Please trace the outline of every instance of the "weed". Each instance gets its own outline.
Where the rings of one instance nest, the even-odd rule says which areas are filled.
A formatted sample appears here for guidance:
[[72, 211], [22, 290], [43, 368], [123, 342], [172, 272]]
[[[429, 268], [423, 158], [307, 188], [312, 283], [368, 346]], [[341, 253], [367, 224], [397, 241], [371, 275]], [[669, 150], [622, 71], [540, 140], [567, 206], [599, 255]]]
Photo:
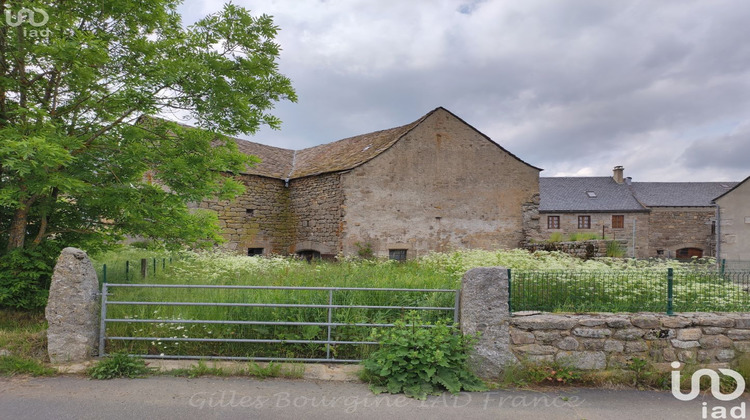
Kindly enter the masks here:
[[124, 353], [115, 353], [101, 360], [95, 365], [91, 367], [87, 370], [87, 374], [94, 379], [133, 378], [142, 377], [150, 373], [154, 372], [154, 369], [147, 367], [144, 359], [137, 357], [132, 357]]
[[449, 327], [440, 321], [431, 328], [418, 327], [424, 323], [418, 314], [411, 312], [408, 316], [408, 323], [403, 319], [396, 322], [393, 328], [373, 333], [374, 338], [381, 342], [380, 348], [374, 352], [362, 363], [366, 372], [361, 376], [370, 382], [370, 389], [377, 394], [384, 392], [395, 393], [403, 392], [407, 396], [422, 400], [428, 395], [440, 394], [444, 388], [455, 395], [462, 390], [471, 391], [480, 391], [488, 389], [467, 367], [468, 352], [473, 344], [473, 337], [460, 334], [454, 327]]
[[56, 369], [48, 367], [37, 361], [16, 356], [0, 356], [0, 376], [4, 376], [8, 377], [22, 374], [26, 374], [34, 376], [51, 376], [57, 373]]

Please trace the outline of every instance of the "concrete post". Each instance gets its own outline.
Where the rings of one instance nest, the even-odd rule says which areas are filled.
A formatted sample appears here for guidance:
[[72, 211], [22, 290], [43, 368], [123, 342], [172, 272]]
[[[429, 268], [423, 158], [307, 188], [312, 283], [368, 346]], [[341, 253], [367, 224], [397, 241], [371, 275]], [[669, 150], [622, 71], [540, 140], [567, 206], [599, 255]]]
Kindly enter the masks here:
[[507, 269], [502, 267], [484, 267], [471, 269], [465, 274], [462, 280], [460, 311], [460, 326], [463, 334], [481, 333], [479, 340], [476, 344], [474, 353], [470, 357], [470, 365], [476, 375], [485, 379], [493, 379], [499, 377], [507, 365], [519, 362], [510, 349], [510, 342], [509, 325], [510, 313], [508, 305], [508, 283]]
[[71, 247], [63, 249], [56, 264], [52, 278], [48, 302], [45, 313], [48, 324], [48, 354], [52, 363], [80, 362], [90, 359], [96, 352], [99, 325], [98, 282], [96, 273], [90, 259], [84, 251]]

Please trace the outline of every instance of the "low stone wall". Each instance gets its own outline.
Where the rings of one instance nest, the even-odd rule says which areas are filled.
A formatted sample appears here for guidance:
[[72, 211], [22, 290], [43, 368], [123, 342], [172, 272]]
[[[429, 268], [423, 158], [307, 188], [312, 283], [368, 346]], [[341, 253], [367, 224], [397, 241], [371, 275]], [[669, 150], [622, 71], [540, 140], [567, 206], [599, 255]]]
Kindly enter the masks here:
[[741, 353], [750, 351], [750, 313], [682, 313], [676, 316], [648, 313], [629, 314], [598, 314], [576, 315], [541, 314], [528, 316], [516, 315], [509, 319], [512, 352], [520, 359], [552, 361], [565, 361], [580, 369], [599, 369], [624, 367], [632, 358], [641, 358], [656, 364], [676, 361], [685, 362], [695, 362], [708, 365], [727, 364]]
[[467, 271], [462, 282], [460, 321], [461, 329], [465, 334], [482, 333], [470, 360], [473, 369], [481, 378], [490, 379], [498, 376], [505, 366], [520, 360], [545, 361], [563, 361], [583, 370], [625, 367], [633, 358], [640, 358], [667, 369], [671, 361], [692, 362], [708, 366], [726, 367], [737, 357], [750, 351], [750, 313], [680, 313], [675, 316], [656, 313], [545, 314], [541, 313], [509, 313], [507, 302], [508, 281], [506, 267], [489, 267]]
[[[532, 252], [537, 251], [557, 251], [561, 252], [585, 259], [603, 257], [607, 257], [607, 244], [613, 240], [590, 240], [588, 241], [562, 242], [552, 242], [530, 243], [524, 244], [523, 248]], [[626, 252], [627, 240], [616, 240]]]

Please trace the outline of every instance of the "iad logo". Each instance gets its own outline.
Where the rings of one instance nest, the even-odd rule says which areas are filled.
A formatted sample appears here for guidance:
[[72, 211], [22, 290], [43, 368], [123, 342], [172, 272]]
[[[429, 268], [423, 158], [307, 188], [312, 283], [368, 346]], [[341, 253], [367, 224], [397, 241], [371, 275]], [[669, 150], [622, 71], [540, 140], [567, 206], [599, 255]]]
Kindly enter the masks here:
[[[711, 393], [716, 400], [725, 401], [731, 401], [741, 396], [745, 389], [745, 379], [737, 372], [730, 369], [718, 369], [720, 373], [731, 377], [736, 381], [737, 385], [736, 389], [730, 394], [723, 394], [720, 389], [720, 385], [721, 379], [716, 371], [709, 369], [700, 369], [693, 373], [691, 377], [691, 385], [690, 392], [686, 394], [682, 393], [680, 387], [680, 374], [679, 369], [681, 364], [675, 360], [671, 365], [674, 370], [671, 373], [672, 389], [672, 393], [674, 397], [682, 401], [690, 401], [696, 398], [700, 392], [700, 380], [702, 376], [708, 376], [711, 382], [710, 387]], [[746, 411], [745, 403], [743, 401], [739, 406], [733, 407], [727, 412], [727, 408], [722, 406], [713, 407], [711, 411], [711, 418], [718, 419], [727, 419], [727, 413], [734, 419], [744, 419]], [[708, 419], [708, 410], [707, 403], [703, 402], [702, 418]]]
[[6, 9], [4, 12], [5, 16], [5, 23], [11, 27], [18, 27], [25, 23], [29, 24], [36, 29], [29, 29], [26, 27], [19, 28], [23, 33], [24, 36], [33, 38], [48, 37], [52, 34], [48, 28], [42, 29], [38, 29], [46, 24], [49, 19], [48, 13], [44, 10], [36, 7], [32, 9], [26, 8], [22, 8], [16, 12], [14, 12], [9, 9], [9, 5], [5, 5]]
[[[5, 18], [7, 24], [12, 27], [17, 27], [26, 22], [35, 27], [40, 27], [46, 24], [49, 20], [49, 16], [45, 10], [38, 8], [28, 9], [30, 8], [22, 8], [14, 14], [11, 10], [7, 9], [8, 5], [6, 5]], [[42, 18], [37, 22], [36, 18], [38, 13]]]

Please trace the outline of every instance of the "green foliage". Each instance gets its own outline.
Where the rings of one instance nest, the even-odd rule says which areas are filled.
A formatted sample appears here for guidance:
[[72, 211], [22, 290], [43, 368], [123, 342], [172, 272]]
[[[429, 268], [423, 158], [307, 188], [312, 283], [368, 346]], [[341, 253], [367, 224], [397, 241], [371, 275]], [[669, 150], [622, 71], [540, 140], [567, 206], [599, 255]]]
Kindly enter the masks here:
[[147, 367], [144, 359], [130, 356], [124, 353], [115, 353], [101, 360], [95, 365], [91, 367], [87, 370], [87, 374], [93, 379], [97, 379], [101, 380], [117, 378], [135, 378], [142, 377], [150, 373], [154, 372], [154, 369]]
[[409, 322], [398, 320], [393, 328], [373, 333], [373, 338], [381, 343], [379, 349], [372, 353], [363, 363], [365, 371], [364, 377], [371, 382], [370, 389], [377, 394], [384, 392], [393, 393], [403, 393], [410, 397], [424, 400], [427, 395], [439, 394], [444, 389], [455, 395], [462, 390], [471, 391], [479, 391], [486, 390], [486, 386], [467, 368], [467, 359], [473, 343], [472, 337], [463, 336], [453, 327], [449, 327], [443, 322], [436, 322], [432, 328], [419, 327], [422, 323], [421, 318], [413, 312], [408, 315]]
[[41, 363], [39, 361], [15, 356], [0, 356], [0, 376], [13, 376], [21, 374], [25, 374], [33, 376], [52, 376], [58, 373], [56, 369], [45, 366]]
[[601, 236], [595, 233], [587, 232], [582, 232], [580, 233], [571, 233], [569, 236], [568, 240], [572, 242], [582, 241], [595, 240], [602, 239]]
[[647, 360], [635, 357], [631, 359], [627, 365], [627, 370], [632, 373], [632, 386], [640, 389], [647, 388], [657, 388], [664, 389], [668, 383], [666, 380], [667, 376], [662, 372], [657, 371], [651, 362]]
[[574, 368], [565, 363], [559, 361], [551, 362], [534, 362], [526, 360], [522, 362], [522, 368], [520, 378], [515, 379], [524, 384], [566, 384], [580, 382], [582, 377], [581, 371]]
[[[188, 208], [187, 204], [209, 198], [229, 199], [239, 194], [244, 187], [231, 176], [258, 161], [239, 152], [235, 141], [225, 136], [256, 132], [263, 124], [277, 129], [281, 122], [268, 112], [278, 100], [297, 100], [289, 79], [279, 73], [277, 64], [280, 48], [274, 41], [278, 29], [268, 15], [253, 16], [245, 9], [231, 4], [191, 25], [183, 27], [178, 11], [179, 0], [135, 1], [74, 0], [39, 4], [49, 16], [42, 36], [22, 36], [26, 27], [0, 32], [0, 192], [0, 255], [23, 247], [33, 253], [49, 241], [97, 252], [127, 236], [137, 236], [174, 249], [183, 245], [206, 247], [222, 240], [215, 213]], [[16, 285], [3, 278], [3, 304], [21, 308], [39, 307], [49, 272], [39, 261], [20, 264], [16, 255], [12, 267], [22, 266], [30, 273]], [[192, 120], [198, 130], [148, 116], [172, 114]], [[22, 5], [18, 2], [6, 5], [12, 14]]]
[[357, 242], [354, 244], [357, 248], [357, 253], [358, 257], [365, 259], [374, 259], [374, 252], [370, 243], [363, 243]]
[[561, 242], [563, 241], [563, 237], [562, 233], [558, 232], [555, 232], [551, 234], [547, 241], [548, 242], [553, 243], [557, 242]]
[[40, 311], [45, 307], [53, 269], [60, 249], [56, 242], [48, 242], [41, 246], [30, 248], [18, 248], [0, 257], [0, 309], [5, 308], [30, 311]]
[[606, 256], [612, 258], [621, 258], [626, 255], [626, 251], [618, 241], [608, 241], [606, 247]]

